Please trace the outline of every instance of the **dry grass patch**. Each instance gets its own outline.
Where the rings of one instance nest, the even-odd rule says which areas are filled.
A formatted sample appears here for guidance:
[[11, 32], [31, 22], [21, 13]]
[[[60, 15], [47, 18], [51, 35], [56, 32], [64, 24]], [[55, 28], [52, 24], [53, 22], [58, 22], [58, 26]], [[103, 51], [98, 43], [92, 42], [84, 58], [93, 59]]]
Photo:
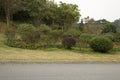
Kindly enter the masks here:
[[67, 51], [50, 51], [50, 52], [39, 50], [29, 50], [19, 49], [13, 48], [11, 49], [6, 49], [6, 50], [4, 49], [0, 50], [0, 62], [120, 62], [120, 54], [113, 54], [115, 55], [109, 54], [84, 54], [75, 52]]

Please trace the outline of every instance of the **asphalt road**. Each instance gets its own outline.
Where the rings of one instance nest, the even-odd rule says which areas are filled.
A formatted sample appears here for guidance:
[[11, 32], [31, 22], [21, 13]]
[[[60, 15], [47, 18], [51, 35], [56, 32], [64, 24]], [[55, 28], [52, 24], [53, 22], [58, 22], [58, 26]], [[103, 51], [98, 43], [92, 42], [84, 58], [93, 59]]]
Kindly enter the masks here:
[[120, 80], [120, 64], [89, 64], [91, 63], [87, 64], [34, 64], [36, 63], [32, 64], [18, 64], [10, 63], [12, 64], [8, 63], [10, 64], [5, 63], [7, 64], [0, 64], [0, 80]]

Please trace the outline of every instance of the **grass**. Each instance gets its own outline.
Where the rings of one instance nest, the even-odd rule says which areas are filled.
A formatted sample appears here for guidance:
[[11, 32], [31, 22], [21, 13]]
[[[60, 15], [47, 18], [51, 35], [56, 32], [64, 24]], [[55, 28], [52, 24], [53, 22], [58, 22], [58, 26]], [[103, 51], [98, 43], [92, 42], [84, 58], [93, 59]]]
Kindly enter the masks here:
[[50, 48], [39, 50], [33, 50], [21, 49], [17, 48], [9, 47], [8, 46], [4, 44], [5, 38], [3, 34], [0, 34], [0, 62], [120, 62], [120, 49], [114, 49], [107, 54], [99, 53], [92, 51], [91, 49], [85, 48], [81, 50], [78, 48], [74, 48], [73, 50], [69, 50], [54, 48]]

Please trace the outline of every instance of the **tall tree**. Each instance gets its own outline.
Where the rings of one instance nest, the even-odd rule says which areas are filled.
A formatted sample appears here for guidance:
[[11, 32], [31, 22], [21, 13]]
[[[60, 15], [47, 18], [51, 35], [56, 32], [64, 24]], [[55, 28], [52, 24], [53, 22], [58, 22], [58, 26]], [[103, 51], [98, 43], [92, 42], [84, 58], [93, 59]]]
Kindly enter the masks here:
[[59, 12], [59, 14], [58, 12], [59, 17], [58, 21], [59, 20], [58, 22], [63, 26], [62, 29], [66, 28], [65, 27], [65, 24], [69, 24], [79, 21], [80, 14], [79, 11], [78, 6], [73, 4], [68, 4], [60, 2], [59, 9], [58, 8]]
[[48, 24], [53, 24], [57, 22], [55, 22], [57, 18], [58, 13], [57, 15], [57, 13], [58, 5], [51, 1], [49, 1], [48, 3], [47, 1], [46, 10], [44, 14], [43, 21]]
[[4, 8], [6, 16], [7, 27], [9, 27], [10, 21], [10, 17], [12, 13], [12, 11], [15, 5], [15, 2], [18, 0], [0, 0], [0, 3], [3, 8]]
[[43, 18], [45, 14], [47, 4], [46, 6], [46, 4], [47, 0], [21, 0], [19, 4], [18, 3], [18, 7], [19, 11], [24, 11], [28, 12], [29, 16], [32, 17], [32, 22], [37, 25], [42, 23], [42, 18]]

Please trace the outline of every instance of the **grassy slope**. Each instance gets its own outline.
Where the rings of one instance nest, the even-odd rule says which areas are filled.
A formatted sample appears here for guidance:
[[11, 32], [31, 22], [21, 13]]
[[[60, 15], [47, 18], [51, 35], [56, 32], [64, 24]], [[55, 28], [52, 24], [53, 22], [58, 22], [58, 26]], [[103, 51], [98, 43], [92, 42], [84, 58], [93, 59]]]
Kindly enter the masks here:
[[[53, 48], [55, 49], [38, 50], [30, 50], [15, 48], [9, 47], [5, 45], [4, 44], [5, 38], [3, 34], [0, 34], [0, 62], [120, 62], [120, 51], [111, 51], [110, 54], [108, 54], [96, 53], [91, 50], [88, 49], [84, 50], [86, 49], [79, 51], [81, 50], [76, 49], [69, 51], [70, 50], [58, 49]], [[116, 54], [111, 54], [114, 53]]]

